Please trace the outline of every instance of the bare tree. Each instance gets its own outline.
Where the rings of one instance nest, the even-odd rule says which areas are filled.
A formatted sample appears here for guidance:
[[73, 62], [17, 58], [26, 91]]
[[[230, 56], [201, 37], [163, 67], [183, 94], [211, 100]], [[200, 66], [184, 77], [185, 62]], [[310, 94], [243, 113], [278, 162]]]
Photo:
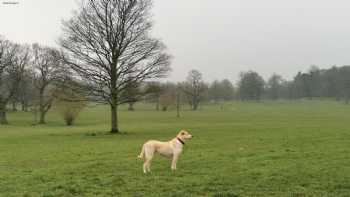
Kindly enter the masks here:
[[138, 84], [148, 79], [155, 78], [164, 77], [169, 69], [169, 56], [164, 52], [165, 46], [161, 41], [150, 37], [149, 33], [152, 27], [150, 11], [152, 4], [152, 0], [104, 0], [100, 1], [86, 0], [81, 2], [81, 6], [72, 19], [63, 22], [63, 28], [64, 34], [60, 40], [60, 44], [66, 53], [65, 60], [80, 77], [88, 82], [91, 88], [91, 94], [99, 97], [103, 101], [109, 103], [111, 110], [111, 132], [115, 133], [119, 132], [118, 121], [118, 106], [128, 101], [122, 98], [122, 93], [129, 85], [134, 83]]
[[145, 90], [146, 88], [145, 92], [147, 96], [151, 101], [156, 103], [156, 110], [159, 111], [160, 101], [160, 97], [163, 91], [162, 86], [160, 82], [148, 82], [146, 85]]
[[32, 48], [33, 58], [32, 63], [35, 74], [35, 86], [38, 91], [39, 97], [38, 101], [40, 117], [39, 120], [39, 124], [45, 124], [45, 117], [47, 113], [50, 109], [54, 100], [54, 94], [53, 96], [54, 86], [54, 82], [61, 80], [61, 78], [66, 71], [65, 70], [62, 63], [61, 58], [60, 52], [54, 49], [46, 47], [41, 46], [38, 44], [33, 44]]
[[203, 93], [206, 89], [206, 85], [204, 83], [202, 78], [202, 74], [199, 71], [195, 70], [191, 70], [188, 75], [187, 80], [187, 81], [183, 83], [182, 88], [183, 92], [188, 96], [189, 102], [191, 106], [192, 110], [197, 110], [200, 102], [202, 98], [203, 94]]
[[0, 37], [0, 124], [7, 124], [6, 111], [6, 107], [8, 102], [11, 97], [11, 93], [9, 92], [8, 91], [4, 85], [4, 80], [6, 73], [6, 69], [11, 65], [14, 54], [14, 52], [12, 48], [12, 44], [7, 40], [3, 39], [5, 38]]
[[22, 111], [27, 112], [28, 112], [29, 107], [33, 105], [35, 101], [37, 93], [37, 92], [34, 85], [35, 80], [34, 79], [35, 74], [34, 73], [32, 69], [26, 69], [24, 72], [23, 77], [19, 85], [18, 93], [17, 94], [19, 102], [21, 103]]
[[86, 107], [87, 103], [88, 100], [84, 97], [84, 92], [82, 91], [78, 91], [76, 90], [81, 90], [78, 86], [80, 85], [74, 81], [70, 81], [66, 83], [65, 82], [64, 86], [59, 86], [54, 93], [54, 95], [55, 99], [54, 104], [64, 120], [67, 126], [72, 126], [82, 110]]
[[18, 91], [19, 85], [23, 77], [23, 72], [24, 74], [25, 69], [28, 64], [30, 56], [29, 53], [29, 48], [26, 46], [22, 46], [18, 44], [14, 44], [6, 40], [0, 39], [0, 99], [0, 124], [7, 124], [6, 113], [6, 107], [8, 103], [14, 96]]

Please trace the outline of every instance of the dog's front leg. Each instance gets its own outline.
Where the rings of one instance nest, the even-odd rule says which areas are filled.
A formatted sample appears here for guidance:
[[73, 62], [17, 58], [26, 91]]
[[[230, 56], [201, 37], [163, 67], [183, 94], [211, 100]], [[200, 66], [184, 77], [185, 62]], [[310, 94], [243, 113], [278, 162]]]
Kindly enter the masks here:
[[180, 154], [174, 154], [173, 157], [171, 167], [172, 170], [176, 170], [176, 166], [179, 155]]

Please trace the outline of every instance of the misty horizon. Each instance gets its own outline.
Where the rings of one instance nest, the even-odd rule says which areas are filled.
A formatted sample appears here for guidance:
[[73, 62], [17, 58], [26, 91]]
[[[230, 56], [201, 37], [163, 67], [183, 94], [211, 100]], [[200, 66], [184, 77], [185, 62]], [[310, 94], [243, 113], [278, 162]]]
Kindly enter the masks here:
[[[274, 73], [281, 75], [287, 80], [291, 80], [299, 71], [306, 72], [313, 64], [322, 69], [350, 64], [350, 56], [347, 56], [346, 51], [350, 50], [350, 44], [346, 35], [350, 33], [350, 25], [344, 22], [350, 15], [346, 10], [350, 3], [344, 1], [330, 2], [310, 1], [306, 2], [299, 0], [291, 2], [280, 2], [275, 0], [261, 1], [240, 1], [220, 3], [208, 0], [202, 1], [197, 0], [185, 1], [156, 0], [154, 2], [153, 15], [154, 27], [152, 33], [156, 38], [160, 38], [167, 46], [169, 53], [173, 56], [172, 65], [172, 71], [166, 81], [184, 81], [189, 70], [196, 69], [202, 72], [204, 80], [209, 82], [226, 78], [234, 82], [238, 80], [240, 72], [254, 70], [260, 74], [266, 79]], [[1, 34], [10, 40], [21, 43], [38, 43], [50, 46], [57, 46], [56, 41], [61, 34], [61, 20], [70, 18], [73, 10], [77, 8], [76, 2], [66, 0], [62, 1], [26, 0], [28, 1], [19, 0], [17, 4], [4, 4], [5, 1], [1, 1], [0, 8]]]

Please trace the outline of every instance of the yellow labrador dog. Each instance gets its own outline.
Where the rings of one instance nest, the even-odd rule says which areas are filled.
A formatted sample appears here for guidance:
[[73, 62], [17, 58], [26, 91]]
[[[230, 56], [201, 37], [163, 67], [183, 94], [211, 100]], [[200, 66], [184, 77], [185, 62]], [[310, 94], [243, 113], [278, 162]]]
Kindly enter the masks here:
[[139, 156], [138, 157], [142, 159], [144, 159], [143, 170], [144, 173], [150, 172], [151, 160], [153, 159], [154, 153], [158, 153], [163, 156], [170, 158], [172, 158], [171, 168], [172, 170], [176, 170], [176, 164], [180, 154], [181, 154], [184, 145], [187, 140], [192, 138], [193, 137], [188, 131], [182, 130], [181, 130], [176, 137], [169, 141], [165, 142], [164, 142], [153, 140], [148, 141], [143, 145], [142, 150]]

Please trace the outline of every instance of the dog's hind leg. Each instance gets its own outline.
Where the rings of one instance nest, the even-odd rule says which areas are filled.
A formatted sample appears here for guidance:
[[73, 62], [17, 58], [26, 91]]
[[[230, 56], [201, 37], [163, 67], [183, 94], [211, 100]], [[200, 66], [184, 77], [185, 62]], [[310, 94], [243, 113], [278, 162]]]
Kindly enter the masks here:
[[151, 164], [151, 162], [152, 158], [151, 158], [146, 161], [146, 166], [147, 170], [146, 168], [147, 172], [148, 172], [152, 171], [150, 170]]
[[143, 171], [146, 175], [147, 171], [147, 165], [146, 160], [143, 165]]
[[143, 159], [145, 156], [145, 145], [143, 145], [142, 148], [141, 152], [138, 156], [138, 158]]
[[143, 171], [146, 175], [147, 172], [150, 172], [150, 169], [152, 157], [147, 157], [146, 156], [145, 161], [143, 165]]
[[150, 148], [152, 149], [145, 148], [145, 161], [144, 165], [145, 167], [146, 173], [152, 171], [150, 170], [151, 164], [151, 162], [153, 158], [154, 154], [154, 149]]

